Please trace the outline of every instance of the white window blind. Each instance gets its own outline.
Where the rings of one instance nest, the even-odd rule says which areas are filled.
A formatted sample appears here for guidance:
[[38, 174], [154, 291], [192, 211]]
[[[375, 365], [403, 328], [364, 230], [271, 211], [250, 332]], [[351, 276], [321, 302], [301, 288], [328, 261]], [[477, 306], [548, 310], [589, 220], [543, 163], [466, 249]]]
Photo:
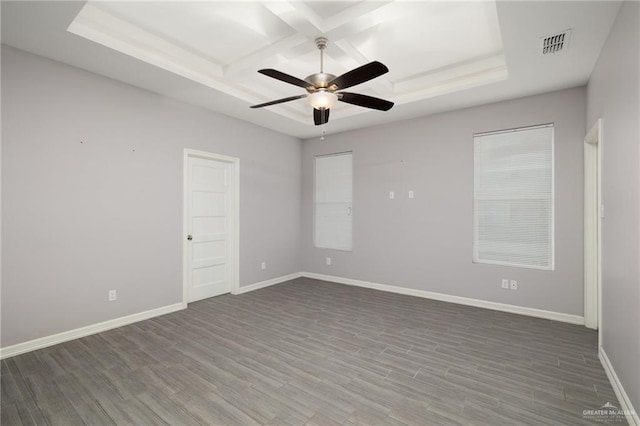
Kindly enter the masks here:
[[351, 152], [315, 157], [315, 192], [314, 203], [315, 207], [314, 222], [315, 247], [350, 251], [352, 247], [352, 187], [353, 183], [352, 168], [352, 155]]
[[473, 262], [486, 263], [552, 270], [554, 266], [554, 251], [553, 138], [553, 125], [547, 125], [507, 131], [474, 135], [474, 217]]

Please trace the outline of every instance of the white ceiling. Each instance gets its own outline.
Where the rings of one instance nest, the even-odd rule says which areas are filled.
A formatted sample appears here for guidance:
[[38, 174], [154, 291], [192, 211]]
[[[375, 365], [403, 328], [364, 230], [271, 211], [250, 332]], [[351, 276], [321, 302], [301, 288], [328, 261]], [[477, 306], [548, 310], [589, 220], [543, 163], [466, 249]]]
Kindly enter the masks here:
[[[155, 92], [301, 138], [318, 136], [324, 130], [331, 133], [586, 84], [620, 6], [618, 1], [520, 2], [476, 1], [472, 2], [394, 1], [278, 1], [208, 2], [122, 1], [110, 2], [2, 2], [2, 43], [101, 74]], [[329, 37], [323, 70], [338, 75], [376, 59], [388, 66], [391, 72], [348, 90], [395, 101], [394, 109], [382, 113], [340, 102], [332, 108], [330, 122], [325, 126], [313, 126], [312, 109], [304, 99], [261, 109], [249, 109], [249, 105], [304, 93], [303, 89], [256, 73], [260, 68], [272, 68], [302, 78], [319, 71], [319, 53], [313, 40], [319, 36]], [[572, 29], [568, 50], [551, 55], [541, 55], [541, 37]]]

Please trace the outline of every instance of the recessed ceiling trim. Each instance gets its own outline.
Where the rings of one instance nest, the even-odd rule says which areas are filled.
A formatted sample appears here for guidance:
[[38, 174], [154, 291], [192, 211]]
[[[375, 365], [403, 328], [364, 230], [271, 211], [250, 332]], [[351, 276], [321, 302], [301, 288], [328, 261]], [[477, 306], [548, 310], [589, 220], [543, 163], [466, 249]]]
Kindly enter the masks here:
[[503, 81], [508, 78], [508, 71], [506, 65], [502, 65], [494, 68], [487, 69], [476, 72], [470, 74], [466, 74], [440, 81], [432, 86], [403, 95], [396, 96], [396, 104], [402, 104], [435, 97], [447, 94]]
[[67, 31], [171, 72], [228, 94], [252, 102], [256, 100], [248, 98], [245, 93], [222, 82], [223, 70], [220, 65], [196, 55], [107, 12], [101, 9], [94, 3], [88, 2], [68, 27]]
[[[225, 77], [233, 78], [234, 75], [238, 76], [247, 71], [253, 73], [256, 71], [255, 67], [257, 63], [264, 63], [265, 67], [274, 65], [268, 61], [278, 55], [283, 55], [288, 56], [291, 51], [300, 46], [308, 43], [308, 38], [300, 34], [294, 34], [276, 42], [271, 45], [256, 52], [246, 56], [230, 64], [223, 67]], [[308, 51], [315, 51], [315, 46], [309, 46]]]
[[396, 103], [402, 104], [435, 97], [458, 91], [495, 83], [506, 80], [509, 75], [505, 62], [504, 54], [500, 53], [489, 57], [451, 67], [447, 67], [433, 72], [410, 78], [394, 84], [394, 90], [397, 94]]

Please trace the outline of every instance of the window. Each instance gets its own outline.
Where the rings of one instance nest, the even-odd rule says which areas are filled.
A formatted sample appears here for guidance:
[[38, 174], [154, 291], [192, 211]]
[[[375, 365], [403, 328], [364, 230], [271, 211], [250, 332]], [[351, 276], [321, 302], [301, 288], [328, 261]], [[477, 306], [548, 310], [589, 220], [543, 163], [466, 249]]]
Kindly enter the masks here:
[[352, 152], [315, 157], [315, 163], [314, 232], [315, 247], [351, 251], [352, 247]]
[[550, 270], [554, 270], [553, 173], [553, 124], [506, 131], [474, 135], [474, 216], [473, 261], [477, 263], [487, 263]]

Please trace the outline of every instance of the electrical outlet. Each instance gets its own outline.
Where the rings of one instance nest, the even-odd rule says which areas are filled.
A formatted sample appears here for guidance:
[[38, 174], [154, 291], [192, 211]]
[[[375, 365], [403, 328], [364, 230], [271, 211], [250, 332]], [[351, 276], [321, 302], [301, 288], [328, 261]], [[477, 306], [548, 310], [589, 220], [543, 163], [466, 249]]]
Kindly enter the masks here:
[[414, 192], [413, 190], [409, 190], [408, 193], [408, 198], [410, 199], [414, 199]]
[[517, 290], [518, 288], [518, 284], [517, 280], [510, 280], [510, 284], [509, 282], [510, 288], [512, 290]]
[[507, 279], [502, 279], [501, 282], [501, 287], [504, 289], [509, 289], [509, 280]]
[[266, 262], [262, 262], [261, 265], [261, 269], [264, 270], [266, 269]]
[[327, 265], [331, 265], [331, 258], [329, 257], [326, 258], [326, 263]]
[[114, 288], [114, 290], [109, 290], [108, 295], [108, 299], [110, 302], [113, 301], [117, 300], [117, 292]]
[[395, 193], [392, 191], [390, 191], [389, 194], [389, 199], [394, 199], [395, 197]]

